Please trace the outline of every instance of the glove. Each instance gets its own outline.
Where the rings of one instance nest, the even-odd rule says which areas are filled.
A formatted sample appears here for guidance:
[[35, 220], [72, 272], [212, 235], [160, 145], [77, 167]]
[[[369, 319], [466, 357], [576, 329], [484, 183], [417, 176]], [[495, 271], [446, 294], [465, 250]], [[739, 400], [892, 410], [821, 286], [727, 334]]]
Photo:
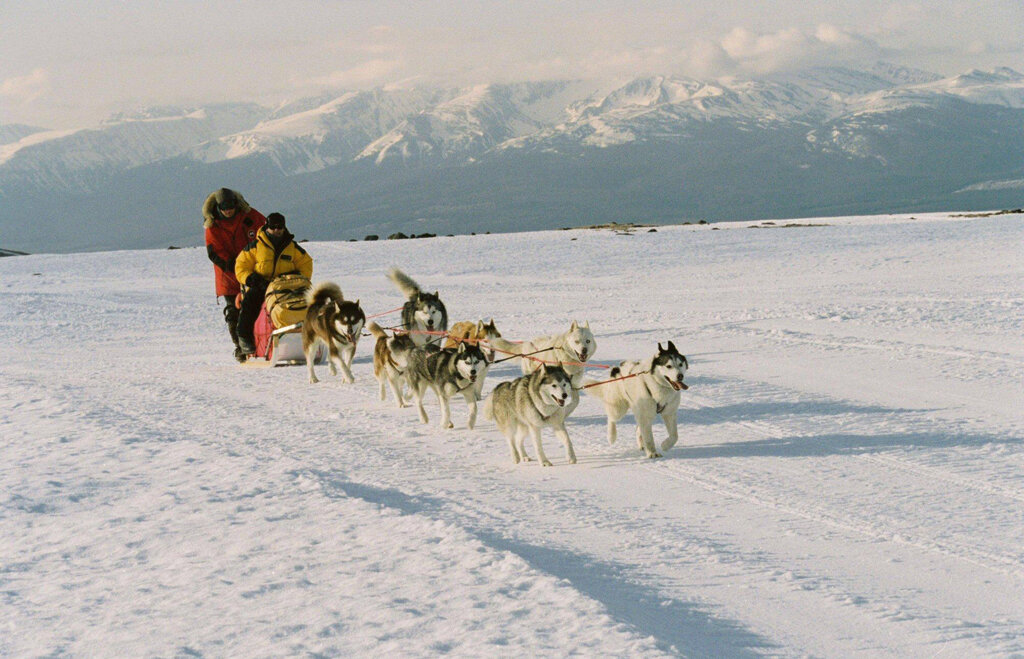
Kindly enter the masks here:
[[250, 288], [258, 286], [266, 281], [264, 279], [259, 273], [253, 272], [246, 278], [245, 285]]

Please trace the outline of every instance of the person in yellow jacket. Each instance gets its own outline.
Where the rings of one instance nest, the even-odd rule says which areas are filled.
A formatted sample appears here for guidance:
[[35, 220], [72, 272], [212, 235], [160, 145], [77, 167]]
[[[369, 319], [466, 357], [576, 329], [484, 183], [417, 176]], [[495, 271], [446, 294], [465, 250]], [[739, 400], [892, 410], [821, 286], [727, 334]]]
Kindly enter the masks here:
[[287, 229], [284, 215], [273, 212], [267, 216], [266, 223], [256, 236], [238, 256], [235, 263], [235, 274], [242, 287], [240, 310], [237, 329], [240, 349], [246, 354], [255, 353], [254, 325], [263, 304], [268, 284], [277, 276], [293, 273], [299, 273], [308, 279], [312, 279], [313, 261], [306, 251], [294, 241], [294, 236]]

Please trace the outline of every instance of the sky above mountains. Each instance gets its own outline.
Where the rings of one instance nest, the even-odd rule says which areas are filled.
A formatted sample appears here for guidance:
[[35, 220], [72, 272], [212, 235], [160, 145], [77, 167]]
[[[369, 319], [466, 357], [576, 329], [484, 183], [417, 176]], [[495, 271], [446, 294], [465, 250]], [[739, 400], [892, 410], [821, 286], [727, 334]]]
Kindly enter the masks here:
[[950, 75], [970, 69], [1003, 66], [1024, 70], [1024, 44], [1017, 31], [1024, 22], [1024, 4], [1016, 0], [940, 0], [928, 3], [875, 0], [840, 0], [828, 4], [789, 0], [746, 1], [708, 0], [636, 2], [615, 0], [563, 4], [531, 0], [504, 3], [440, 0], [428, 3], [387, 0], [237, 2], [69, 0], [58, 4], [32, 0], [0, 7], [0, 124], [21, 123], [54, 128], [88, 127], [119, 110], [140, 106], [236, 101], [276, 102], [331, 90], [428, 83], [453, 85], [567, 77], [610, 77], [665, 73], [703, 77], [750, 75], [806, 66], [867, 63], [884, 60]]

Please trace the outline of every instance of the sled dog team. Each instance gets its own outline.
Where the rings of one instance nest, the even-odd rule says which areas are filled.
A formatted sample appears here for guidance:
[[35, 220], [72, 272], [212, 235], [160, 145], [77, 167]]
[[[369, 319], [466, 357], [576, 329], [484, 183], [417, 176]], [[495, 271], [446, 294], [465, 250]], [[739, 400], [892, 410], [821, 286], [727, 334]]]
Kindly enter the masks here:
[[448, 313], [437, 292], [428, 293], [403, 272], [393, 268], [386, 274], [406, 298], [401, 311], [401, 329], [391, 336], [375, 322], [369, 323], [358, 301], [345, 300], [339, 287], [330, 281], [317, 284], [307, 294], [308, 307], [302, 329], [302, 341], [311, 384], [318, 382], [314, 369], [314, 358], [320, 342], [328, 347], [330, 372], [352, 383], [351, 363], [364, 326], [375, 339], [373, 367], [381, 401], [386, 399], [386, 386], [390, 388], [399, 408], [408, 406], [402, 390], [407, 386], [422, 423], [430, 422], [422, 401], [428, 389], [435, 393], [440, 403], [442, 428], [453, 428], [449, 401], [460, 394], [469, 406], [468, 428], [474, 428], [485, 375], [498, 352], [519, 360], [523, 376], [498, 384], [484, 402], [483, 415], [493, 420], [507, 440], [514, 463], [531, 460], [525, 449], [526, 436], [531, 436], [538, 461], [545, 466], [550, 466], [541, 443], [541, 430], [549, 427], [564, 444], [569, 464], [577, 461], [564, 421], [578, 407], [581, 388], [604, 402], [609, 443], [617, 441], [617, 423], [631, 410], [636, 420], [638, 448], [649, 458], [661, 457], [653, 440], [653, 422], [660, 415], [669, 435], [661, 444], [661, 451], [668, 451], [678, 441], [677, 412], [688, 362], [671, 341], [646, 360], [622, 362], [610, 370], [607, 381], [582, 377], [586, 360], [594, 355], [597, 345], [588, 323], [581, 325], [574, 321], [568, 331], [515, 344], [503, 338], [493, 323], [461, 321], [448, 330]]

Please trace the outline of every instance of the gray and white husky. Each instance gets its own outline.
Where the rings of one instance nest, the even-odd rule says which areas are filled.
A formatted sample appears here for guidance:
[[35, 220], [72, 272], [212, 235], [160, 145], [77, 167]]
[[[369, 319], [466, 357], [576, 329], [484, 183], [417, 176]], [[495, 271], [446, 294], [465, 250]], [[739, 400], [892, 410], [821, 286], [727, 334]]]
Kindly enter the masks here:
[[541, 432], [544, 427], [550, 427], [564, 443], [568, 462], [573, 465], [577, 461], [571, 441], [565, 427], [565, 420], [571, 412], [571, 401], [575, 393], [570, 377], [562, 367], [542, 364], [533, 373], [499, 384], [485, 401], [484, 416], [493, 419], [508, 442], [513, 461], [517, 463], [532, 460], [525, 452], [524, 444], [527, 433], [532, 436], [538, 459], [543, 466], [552, 466], [542, 449]]
[[425, 293], [414, 280], [396, 268], [391, 268], [386, 275], [398, 288], [407, 300], [403, 307], [401, 314], [402, 325], [410, 334], [416, 344], [420, 346], [428, 344], [439, 345], [444, 337], [440, 335], [434, 336], [423, 332], [445, 332], [448, 326], [448, 317], [446, 309], [437, 292]]
[[[546, 362], [557, 362], [569, 377], [573, 385], [567, 416], [579, 405], [579, 395], [577, 390], [582, 380], [586, 360], [592, 357], [596, 349], [596, 342], [588, 321], [581, 325], [574, 320], [569, 330], [563, 333], [550, 336], [539, 337], [519, 344], [512, 343], [499, 337], [490, 340], [490, 345], [501, 351], [518, 355], [527, 355], [520, 358], [520, 366], [523, 373], [528, 374], [535, 371]], [[528, 358], [532, 354], [534, 359]]]
[[[680, 391], [689, 388], [684, 382], [684, 376], [688, 366], [687, 358], [679, 353], [673, 342], [669, 341], [665, 349], [658, 343], [658, 352], [649, 359], [642, 361], [623, 361], [609, 372], [609, 381], [602, 384], [594, 380], [584, 380], [587, 387], [585, 391], [603, 401], [607, 417], [608, 440], [613, 444], [617, 438], [616, 423], [624, 417], [628, 410], [632, 410], [637, 424], [637, 442], [648, 458], [662, 457], [655, 449], [652, 429], [655, 416], [660, 415], [668, 432], [668, 436], [661, 446], [662, 452], [670, 449], [678, 442], [677, 412], [680, 402]], [[610, 381], [634, 374], [638, 374], [625, 380]]]
[[374, 375], [378, 381], [379, 387], [379, 396], [381, 401], [386, 400], [385, 383], [389, 384], [397, 403], [400, 408], [407, 407], [401, 391], [405, 382], [405, 372], [408, 367], [409, 357], [411, 353], [416, 347], [409, 335], [402, 333], [398, 333], [389, 338], [386, 332], [376, 322], [372, 322], [366, 327], [376, 339], [374, 351]]
[[431, 344], [411, 350], [405, 375], [422, 422], [429, 422], [423, 403], [423, 397], [428, 387], [437, 394], [442, 412], [441, 427], [454, 428], [450, 415], [449, 399], [461, 393], [469, 406], [468, 428], [473, 429], [476, 420], [478, 395], [477, 385], [486, 375], [489, 363], [479, 347], [460, 343], [457, 349], [440, 349]]
[[312, 288], [307, 294], [308, 307], [301, 331], [303, 348], [306, 358], [310, 384], [319, 382], [314, 371], [314, 360], [318, 342], [327, 344], [329, 355], [330, 371], [332, 375], [337, 375], [340, 368], [346, 382], [351, 383], [355, 381], [350, 368], [365, 321], [365, 315], [358, 301], [346, 301], [338, 285], [332, 282], [321, 282]]

